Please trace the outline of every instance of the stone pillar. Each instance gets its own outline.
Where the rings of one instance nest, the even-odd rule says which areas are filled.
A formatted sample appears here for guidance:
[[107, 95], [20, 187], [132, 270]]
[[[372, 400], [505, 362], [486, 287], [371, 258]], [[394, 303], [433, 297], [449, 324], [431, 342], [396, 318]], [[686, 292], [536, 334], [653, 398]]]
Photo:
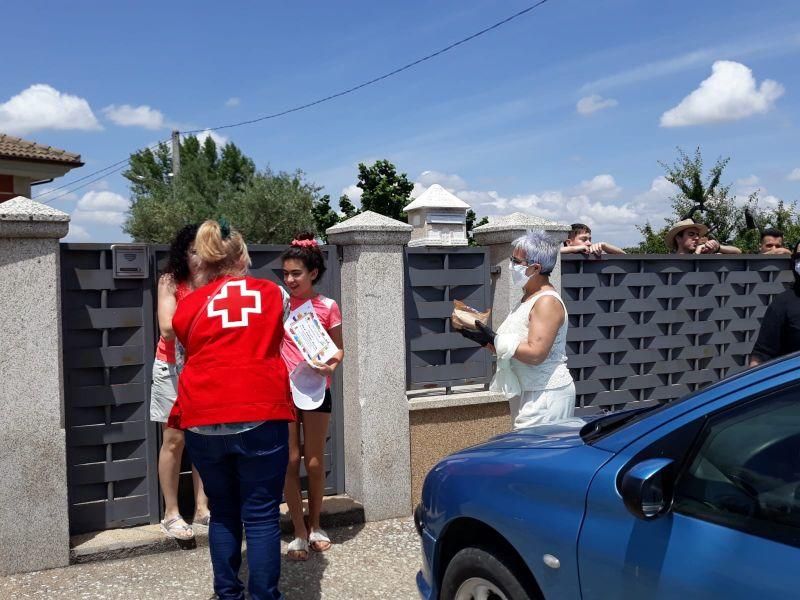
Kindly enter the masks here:
[[0, 205], [0, 354], [0, 523], [0, 576], [64, 566], [69, 564], [69, 539], [65, 433], [63, 404], [59, 240], [68, 233], [69, 215], [23, 197], [17, 197]]
[[[534, 216], [521, 213], [516, 213], [500, 217], [473, 230], [473, 235], [478, 245], [489, 247], [489, 258], [492, 269], [492, 324], [496, 329], [518, 304], [521, 296], [520, 290], [512, 284], [509, 267], [509, 260], [512, 254], [511, 242], [530, 230], [544, 231], [560, 244], [565, 240], [570, 229], [568, 225], [559, 224]], [[560, 255], [550, 278], [551, 284], [559, 291], [561, 284], [561, 264]]]
[[409, 420], [406, 393], [406, 365], [404, 295], [404, 248], [411, 236], [412, 226], [370, 211], [366, 211], [327, 230], [329, 243], [339, 246], [341, 259], [341, 291], [345, 356], [343, 364], [344, 445], [345, 453], [345, 487], [348, 494], [363, 504], [366, 520], [373, 521], [409, 515], [411, 487]]

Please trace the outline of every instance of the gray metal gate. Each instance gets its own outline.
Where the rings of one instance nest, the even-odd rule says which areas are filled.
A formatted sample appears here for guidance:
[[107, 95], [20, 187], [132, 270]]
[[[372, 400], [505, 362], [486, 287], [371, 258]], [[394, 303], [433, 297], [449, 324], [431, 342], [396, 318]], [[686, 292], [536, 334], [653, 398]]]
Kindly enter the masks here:
[[465, 247], [445, 248], [413, 247], [406, 249], [406, 275], [405, 294], [407, 361], [407, 380], [409, 389], [428, 387], [443, 387], [486, 382], [490, 378], [492, 365], [489, 353], [451, 329], [450, 318], [453, 308], [453, 300], [460, 300], [480, 311], [489, 308], [491, 301], [488, 249]]
[[[166, 246], [150, 246], [150, 277], [142, 280], [113, 280], [110, 244], [61, 244], [61, 255], [65, 399], [70, 525], [71, 534], [157, 522], [161, 517], [161, 502], [157, 472], [157, 455], [160, 442], [160, 426], [149, 421], [149, 397], [157, 329], [155, 312], [157, 277], [166, 260]], [[325, 454], [326, 494], [336, 494], [344, 491], [342, 397], [341, 370], [337, 370], [332, 387], [333, 413]], [[282, 267], [279, 258], [285, 246], [250, 245], [249, 249], [253, 262], [252, 275], [282, 283]], [[339, 262], [336, 246], [323, 246], [328, 270], [316, 289], [321, 293], [340, 302]], [[188, 515], [193, 511], [192, 487], [189, 466], [184, 457], [180, 489], [181, 510]]]
[[153, 280], [114, 280], [110, 246], [94, 244], [61, 244], [62, 322], [64, 345], [65, 415], [67, 451], [70, 529], [72, 534], [108, 528], [158, 522], [160, 509], [156, 466], [157, 444], [157, 427], [148, 421], [148, 400], [154, 344]]

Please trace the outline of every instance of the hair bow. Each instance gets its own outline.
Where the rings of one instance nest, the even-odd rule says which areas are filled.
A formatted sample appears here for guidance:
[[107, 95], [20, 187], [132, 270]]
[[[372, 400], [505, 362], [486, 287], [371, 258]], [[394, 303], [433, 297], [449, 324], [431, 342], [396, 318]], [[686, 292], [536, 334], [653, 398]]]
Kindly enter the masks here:
[[299, 240], [295, 239], [291, 241], [291, 246], [308, 248], [313, 247], [317, 247], [318, 243], [314, 239], [306, 240]]
[[231, 234], [231, 228], [229, 222], [224, 217], [217, 220], [221, 231], [221, 235], [223, 239], [228, 239]]

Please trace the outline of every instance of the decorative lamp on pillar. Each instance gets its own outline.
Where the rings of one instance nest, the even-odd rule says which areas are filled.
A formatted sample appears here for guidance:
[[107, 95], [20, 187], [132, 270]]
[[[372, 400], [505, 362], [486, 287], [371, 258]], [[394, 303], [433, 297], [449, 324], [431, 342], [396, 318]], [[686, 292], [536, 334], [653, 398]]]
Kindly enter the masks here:
[[438, 184], [433, 184], [427, 190], [403, 209], [408, 215], [408, 222], [413, 228], [411, 240], [408, 246], [468, 246], [466, 227], [466, 213], [471, 206]]

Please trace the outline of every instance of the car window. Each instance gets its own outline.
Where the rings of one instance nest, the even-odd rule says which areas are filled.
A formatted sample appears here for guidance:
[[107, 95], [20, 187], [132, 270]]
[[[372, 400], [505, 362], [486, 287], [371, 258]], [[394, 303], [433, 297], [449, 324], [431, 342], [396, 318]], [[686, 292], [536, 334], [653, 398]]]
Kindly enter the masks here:
[[800, 546], [800, 400], [800, 390], [795, 385], [758, 398], [739, 408], [716, 415], [709, 420], [699, 438], [697, 451], [676, 483], [674, 510], [788, 544]]

